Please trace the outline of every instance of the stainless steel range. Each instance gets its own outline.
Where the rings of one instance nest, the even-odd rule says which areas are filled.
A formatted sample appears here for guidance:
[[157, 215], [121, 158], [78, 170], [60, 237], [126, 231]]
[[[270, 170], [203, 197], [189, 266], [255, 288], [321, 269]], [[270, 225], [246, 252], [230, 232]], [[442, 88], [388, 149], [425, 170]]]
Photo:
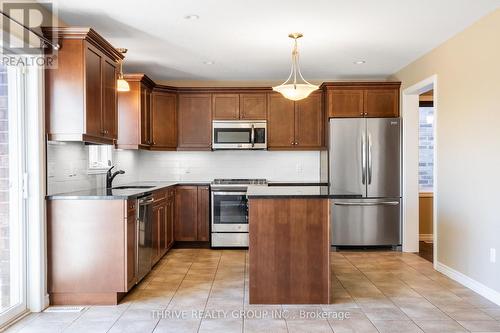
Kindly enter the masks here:
[[264, 179], [215, 179], [211, 185], [212, 196], [211, 241], [212, 247], [248, 247], [248, 204], [246, 194], [248, 185], [260, 185], [267, 186], [267, 181]]

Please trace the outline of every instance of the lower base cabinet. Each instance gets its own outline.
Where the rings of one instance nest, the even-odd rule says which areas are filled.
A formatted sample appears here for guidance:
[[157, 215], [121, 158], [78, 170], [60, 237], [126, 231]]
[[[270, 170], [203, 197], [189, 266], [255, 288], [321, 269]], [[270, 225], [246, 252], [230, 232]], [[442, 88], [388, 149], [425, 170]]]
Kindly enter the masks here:
[[205, 185], [206, 186], [177, 186], [175, 194], [175, 216], [174, 239], [176, 241], [194, 241], [209, 242], [209, 186]]
[[156, 264], [167, 252], [173, 245], [174, 235], [173, 237], [174, 227], [174, 211], [175, 189], [172, 187], [165, 190], [161, 190], [153, 193], [154, 202], [153, 205], [153, 237], [152, 242], [153, 246], [152, 257], [152, 265]]

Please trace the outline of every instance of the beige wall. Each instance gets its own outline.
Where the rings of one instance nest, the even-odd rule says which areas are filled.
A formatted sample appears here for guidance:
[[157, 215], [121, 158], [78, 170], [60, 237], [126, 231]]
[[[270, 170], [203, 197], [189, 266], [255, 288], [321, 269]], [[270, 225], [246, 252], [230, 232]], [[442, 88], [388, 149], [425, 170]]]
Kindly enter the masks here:
[[500, 10], [497, 10], [393, 75], [393, 78], [403, 81], [403, 89], [437, 73], [437, 88], [435, 97], [437, 109], [437, 161], [437, 203], [438, 261], [499, 292], [500, 292], [500, 262], [493, 264], [489, 262], [490, 247], [500, 251], [500, 178], [498, 174], [500, 167], [500, 38]]

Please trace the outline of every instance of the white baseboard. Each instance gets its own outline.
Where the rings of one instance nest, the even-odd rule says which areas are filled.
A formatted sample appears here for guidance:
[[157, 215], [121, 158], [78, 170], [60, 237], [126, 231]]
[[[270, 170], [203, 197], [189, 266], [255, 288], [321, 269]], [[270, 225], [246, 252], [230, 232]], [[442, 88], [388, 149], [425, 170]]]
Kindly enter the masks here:
[[453, 269], [439, 262], [436, 262], [436, 270], [444, 274], [459, 283], [467, 287], [496, 304], [500, 306], [500, 293], [473, 279], [460, 272]]
[[422, 241], [433, 241], [433, 234], [419, 234], [419, 240]]

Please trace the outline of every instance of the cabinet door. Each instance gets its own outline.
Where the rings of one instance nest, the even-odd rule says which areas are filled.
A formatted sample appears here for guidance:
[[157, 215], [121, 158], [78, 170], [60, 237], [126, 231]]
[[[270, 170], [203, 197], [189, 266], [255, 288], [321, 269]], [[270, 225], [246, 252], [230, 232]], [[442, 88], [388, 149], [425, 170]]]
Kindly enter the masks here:
[[267, 115], [266, 102], [266, 94], [258, 94], [248, 93], [246, 94], [240, 94], [240, 119], [251, 120], [265, 120]]
[[177, 144], [176, 117], [176, 95], [172, 93], [155, 92], [151, 96], [151, 113], [152, 143], [153, 146], [159, 148], [176, 148]]
[[294, 148], [294, 126], [295, 122], [294, 117], [294, 102], [283, 97], [283, 96], [276, 94], [270, 94], [268, 97], [268, 148]]
[[171, 248], [174, 242], [174, 229], [175, 209], [174, 198], [172, 198], [167, 200], [167, 209], [166, 213], [167, 217], [167, 230], [166, 228], [167, 249]]
[[366, 116], [369, 117], [399, 117], [399, 89], [369, 89], [365, 91], [364, 99]]
[[137, 232], [135, 211], [136, 210], [127, 212], [126, 237], [126, 266], [127, 288], [128, 291], [136, 282], [137, 277], [136, 276], [136, 242]]
[[166, 226], [167, 221], [166, 208], [166, 201], [163, 201], [161, 205], [158, 208], [158, 213], [160, 221], [159, 222], [159, 259], [162, 257], [166, 250], [166, 245], [167, 241], [166, 236], [167, 224]]
[[149, 146], [152, 140], [151, 137], [151, 126], [150, 128], [151, 120], [151, 90], [147, 87], [141, 83], [141, 106], [140, 104], [141, 112], [141, 144], [144, 145]]
[[103, 91], [102, 88], [102, 55], [91, 46], [87, 46], [85, 50], [85, 82], [86, 86], [85, 99], [86, 106], [85, 110], [86, 134], [96, 136], [101, 136], [105, 133], [102, 132], [101, 124], [102, 96]]
[[328, 91], [328, 109], [329, 117], [364, 117], [364, 105], [363, 101], [364, 95], [364, 89], [335, 89]]
[[212, 120], [211, 98], [211, 94], [181, 94], [179, 97], [178, 120], [178, 149], [196, 150], [209, 150], [211, 147], [211, 118]]
[[209, 190], [208, 186], [198, 186], [198, 222], [197, 241], [209, 241]]
[[239, 94], [212, 94], [213, 114], [213, 120], [238, 120], [240, 113]]
[[153, 208], [152, 234], [152, 250], [151, 255], [152, 265], [154, 265], [158, 260], [160, 256], [160, 226], [162, 218], [161, 217], [160, 206], [156, 205]]
[[198, 219], [198, 191], [197, 186], [180, 186], [176, 188], [175, 197], [175, 213], [174, 236], [175, 241], [197, 241], [198, 225], [197, 221]]
[[295, 146], [301, 148], [319, 149], [324, 146], [324, 137], [325, 119], [323, 115], [322, 104], [322, 97], [321, 93], [315, 93], [306, 98], [295, 103]]
[[116, 64], [108, 59], [104, 58], [103, 63], [103, 95], [102, 124], [102, 129], [106, 138], [117, 139], [117, 92], [116, 88], [117, 74]]

